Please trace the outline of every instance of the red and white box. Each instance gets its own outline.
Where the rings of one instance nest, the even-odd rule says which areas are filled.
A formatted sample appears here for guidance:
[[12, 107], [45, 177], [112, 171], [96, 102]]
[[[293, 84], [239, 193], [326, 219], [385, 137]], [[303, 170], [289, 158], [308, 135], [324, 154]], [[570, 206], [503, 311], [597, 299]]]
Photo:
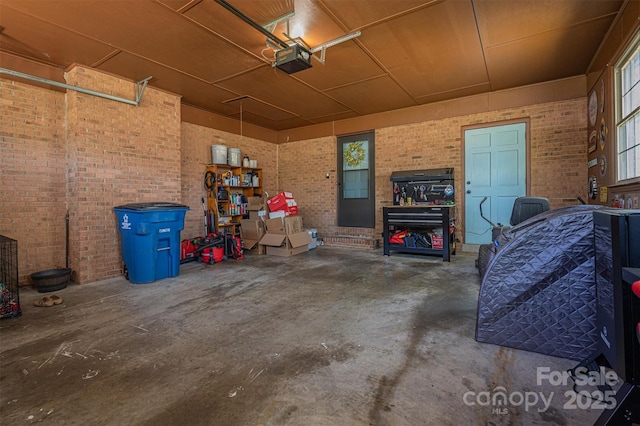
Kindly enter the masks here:
[[432, 246], [433, 249], [443, 249], [443, 235], [441, 235], [431, 234], [431, 238]]
[[291, 192], [280, 192], [280, 193], [268, 200], [267, 204], [270, 212], [283, 211], [285, 214], [285, 216], [296, 215], [298, 214], [298, 206]]

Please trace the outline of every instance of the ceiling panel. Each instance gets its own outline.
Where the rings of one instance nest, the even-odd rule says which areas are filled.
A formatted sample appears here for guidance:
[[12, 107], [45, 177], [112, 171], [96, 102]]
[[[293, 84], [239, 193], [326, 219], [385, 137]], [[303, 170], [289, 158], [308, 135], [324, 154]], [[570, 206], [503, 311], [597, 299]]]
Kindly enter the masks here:
[[163, 4], [172, 9], [176, 11], [182, 11], [194, 6], [203, 0], [156, 0], [160, 3]]
[[[489, 0], [474, 0], [474, 5], [478, 18], [480, 32], [485, 47], [489, 47], [499, 44], [506, 43], [539, 34], [560, 29], [587, 22], [605, 15], [610, 25], [624, 0], [587, 1], [583, 0], [518, 0], [515, 8], [513, 2]], [[596, 29], [595, 34], [603, 35]]]
[[491, 91], [490, 82], [485, 83], [473, 86], [458, 88], [444, 92], [435, 93], [416, 98], [419, 104], [425, 104], [449, 100], [457, 98], [475, 95], [489, 92]]
[[[587, 51], [584, 46], [598, 46], [599, 35], [609, 27], [606, 18], [601, 20], [582, 25], [570, 30], [559, 30], [545, 33], [492, 47], [487, 49], [486, 58], [492, 84], [492, 90], [497, 90], [525, 85], [537, 78], [543, 81], [555, 80], [567, 76], [579, 75], [584, 72], [596, 51]], [[548, 63], [556, 63], [555, 67], [549, 67]]]
[[0, 3], [0, 26], [4, 27], [0, 33], [0, 49], [51, 64], [70, 63], [76, 62], [91, 65], [113, 51], [112, 47], [79, 34], [69, 32], [59, 27], [39, 20], [37, 25], [33, 25], [33, 18], [23, 13], [7, 7]]
[[266, 66], [219, 83], [221, 87], [244, 94], [248, 94], [267, 103], [288, 111], [293, 111], [303, 118], [310, 118], [323, 115], [345, 112], [348, 108], [325, 95], [316, 91], [309, 87], [288, 77], [288, 75], [277, 69]]
[[[622, 9], [637, 10], [637, 0], [401, 0], [0, 0], [0, 58], [15, 71], [59, 79], [62, 71], [75, 63], [96, 68], [135, 81], [154, 76], [148, 85], [182, 95], [182, 103], [239, 120], [239, 106], [229, 101], [246, 96], [242, 120], [275, 131], [465, 96], [585, 75], [601, 45], [610, 50], [621, 43], [620, 31], [610, 31]], [[359, 29], [361, 37], [327, 48], [325, 65], [312, 59], [312, 68], [289, 75], [273, 67], [275, 49], [267, 44], [267, 36], [226, 9], [221, 3], [227, 1], [260, 27], [292, 11], [294, 15], [273, 28], [273, 34], [284, 40], [287, 31], [313, 49]], [[638, 21], [622, 18], [623, 27], [638, 26]]]
[[154, 77], [149, 84], [154, 87], [182, 95], [183, 99], [187, 99], [189, 104], [214, 111], [219, 114], [228, 115], [235, 113], [236, 109], [223, 103], [224, 101], [238, 96], [239, 94], [235, 93], [198, 79], [190, 78], [185, 78], [185, 75], [177, 71], [125, 52], [121, 52], [107, 60], [96, 68], [117, 75], [126, 75], [134, 81], [139, 81], [150, 76]]
[[321, 3], [342, 23], [351, 31], [365, 27], [381, 21], [386, 21], [395, 16], [399, 16], [410, 11], [425, 7], [438, 2], [438, 0], [425, 1], [423, 0], [396, 0], [392, 1], [386, 0], [322, 0]]
[[280, 121], [298, 117], [297, 115], [272, 106], [250, 97], [245, 96], [245, 97], [238, 98], [225, 101], [225, 104], [235, 109], [238, 116], [244, 117], [244, 114], [251, 114], [275, 121]]
[[384, 76], [368, 80], [355, 84], [350, 85], [327, 91], [329, 95], [348, 106], [352, 109], [360, 114], [370, 114], [380, 112], [391, 109], [398, 109], [416, 105], [416, 102], [388, 76]]
[[376, 58], [407, 90], [415, 98], [454, 89], [482, 84], [488, 81], [481, 47], [474, 24], [473, 9], [469, 1], [453, 1], [440, 3], [390, 22], [366, 30], [360, 40], [367, 49], [374, 54]]
[[[326, 49], [324, 64], [314, 60], [312, 68], [296, 74], [295, 77], [320, 90], [324, 90], [351, 84], [357, 83], [361, 80], [366, 80], [378, 76], [386, 75], [384, 71], [357, 45], [355, 41], [348, 41], [341, 44]], [[320, 58], [320, 51], [315, 54]], [[357, 76], [359, 80], [355, 80], [353, 76]]]
[[[184, 12], [183, 16], [189, 20], [196, 23], [214, 33], [219, 35], [231, 43], [224, 51], [226, 53], [229, 46], [233, 45], [238, 46], [258, 58], [262, 57], [261, 52], [266, 49], [266, 36], [246, 23], [218, 4], [213, 0], [205, 0]], [[255, 22], [261, 25], [282, 16], [275, 14], [263, 21]], [[243, 11], [250, 2], [242, 2], [236, 6]], [[267, 49], [266, 53], [272, 57], [271, 49]], [[213, 57], [219, 56], [222, 51], [218, 51], [218, 55], [213, 55]], [[264, 16], [264, 12], [260, 13]]]
[[51, 1], [33, 0], [27, 1], [3, 0], [5, 4], [48, 21], [52, 21], [66, 29], [79, 33], [90, 34], [92, 38], [102, 40], [110, 45], [160, 63], [173, 64], [181, 69], [186, 73], [208, 81], [215, 81], [237, 71], [238, 67], [249, 68], [263, 64], [258, 59], [237, 48], [228, 45], [224, 40], [181, 16], [162, 4], [151, 1], [104, 0], [59, 0]]

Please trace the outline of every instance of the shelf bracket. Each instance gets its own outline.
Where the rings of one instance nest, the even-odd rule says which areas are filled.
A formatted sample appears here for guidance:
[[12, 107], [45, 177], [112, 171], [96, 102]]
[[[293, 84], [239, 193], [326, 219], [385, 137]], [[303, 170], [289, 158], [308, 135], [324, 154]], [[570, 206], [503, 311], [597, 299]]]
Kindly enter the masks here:
[[0, 74], [5, 74], [24, 79], [38, 82], [86, 94], [136, 106], [139, 106], [145, 89], [148, 83], [153, 77], [150, 76], [136, 83], [135, 84], [135, 89], [136, 99], [132, 100], [92, 90], [79, 87], [32, 75], [23, 73], [16, 71], [3, 68], [0, 68]]

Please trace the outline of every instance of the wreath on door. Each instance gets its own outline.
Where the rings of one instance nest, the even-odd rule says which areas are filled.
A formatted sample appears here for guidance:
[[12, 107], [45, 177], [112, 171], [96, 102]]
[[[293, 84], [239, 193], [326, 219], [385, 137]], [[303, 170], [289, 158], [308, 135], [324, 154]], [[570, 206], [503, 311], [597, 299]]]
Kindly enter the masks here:
[[347, 165], [351, 167], [355, 167], [359, 165], [364, 159], [365, 155], [365, 151], [362, 146], [362, 142], [350, 142], [344, 152], [344, 159]]

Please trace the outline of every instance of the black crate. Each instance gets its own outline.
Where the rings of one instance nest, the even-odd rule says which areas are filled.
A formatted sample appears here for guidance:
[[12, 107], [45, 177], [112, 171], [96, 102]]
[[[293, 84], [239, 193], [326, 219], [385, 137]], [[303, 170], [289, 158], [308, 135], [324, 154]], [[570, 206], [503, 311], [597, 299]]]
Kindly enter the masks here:
[[15, 317], [21, 314], [19, 299], [18, 272], [18, 252], [17, 241], [7, 237], [0, 235], [0, 319]]

